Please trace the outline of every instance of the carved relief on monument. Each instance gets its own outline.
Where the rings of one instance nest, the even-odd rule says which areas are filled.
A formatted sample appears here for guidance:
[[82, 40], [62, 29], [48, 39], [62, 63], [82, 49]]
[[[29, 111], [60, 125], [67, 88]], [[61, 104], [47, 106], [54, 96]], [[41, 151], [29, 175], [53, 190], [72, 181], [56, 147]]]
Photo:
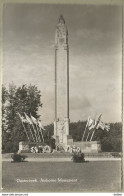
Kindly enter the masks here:
[[57, 130], [58, 134], [57, 134], [59, 137], [59, 142], [62, 143], [63, 143], [64, 139], [64, 134], [65, 136], [66, 132], [65, 122], [61, 120], [57, 122]]
[[59, 19], [59, 22], [56, 29], [55, 40], [55, 44], [58, 45], [59, 44], [60, 48], [64, 43], [67, 47], [67, 37], [68, 33], [67, 28], [65, 25], [65, 21], [62, 15], [61, 15]]
[[64, 121], [58, 121], [57, 124], [58, 131], [62, 133], [65, 133], [65, 125]]

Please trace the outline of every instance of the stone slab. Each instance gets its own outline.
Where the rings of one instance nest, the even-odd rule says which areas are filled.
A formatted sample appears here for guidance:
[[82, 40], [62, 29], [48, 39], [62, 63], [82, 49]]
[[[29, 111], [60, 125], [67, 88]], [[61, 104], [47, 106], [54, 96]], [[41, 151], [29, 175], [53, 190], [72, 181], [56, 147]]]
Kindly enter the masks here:
[[39, 146], [43, 144], [39, 142], [40, 143], [34, 142], [28, 142], [24, 141], [26, 142], [23, 141], [21, 142], [19, 142], [19, 152], [26, 153], [30, 152], [30, 148], [34, 146]]
[[101, 145], [99, 141], [89, 141], [91, 142], [87, 141], [89, 142], [81, 141], [79, 142], [74, 142], [73, 144], [81, 148], [82, 152], [85, 153], [96, 153], [101, 152]]

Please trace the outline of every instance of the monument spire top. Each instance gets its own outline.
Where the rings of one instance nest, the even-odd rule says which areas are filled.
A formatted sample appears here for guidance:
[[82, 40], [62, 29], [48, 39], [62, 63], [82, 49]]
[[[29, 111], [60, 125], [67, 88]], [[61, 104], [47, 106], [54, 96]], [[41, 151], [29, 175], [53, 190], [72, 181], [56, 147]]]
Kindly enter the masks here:
[[59, 23], [61, 24], [65, 24], [65, 20], [62, 14], [61, 14], [59, 18]]

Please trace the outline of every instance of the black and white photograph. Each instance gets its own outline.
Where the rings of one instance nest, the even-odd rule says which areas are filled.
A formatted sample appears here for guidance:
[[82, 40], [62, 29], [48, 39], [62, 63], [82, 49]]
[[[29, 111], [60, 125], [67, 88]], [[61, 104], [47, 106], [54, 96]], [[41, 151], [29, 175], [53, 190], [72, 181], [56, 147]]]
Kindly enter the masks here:
[[73, 4], [69, 3], [35, 3], [35, 1], [31, 3], [26, 2], [4, 2], [2, 10], [2, 98], [2, 150], [2, 192], [78, 192], [121, 192], [123, 188], [122, 152], [122, 72], [123, 68], [122, 63], [122, 30], [123, 8], [121, 4], [85, 4], [77, 3]]

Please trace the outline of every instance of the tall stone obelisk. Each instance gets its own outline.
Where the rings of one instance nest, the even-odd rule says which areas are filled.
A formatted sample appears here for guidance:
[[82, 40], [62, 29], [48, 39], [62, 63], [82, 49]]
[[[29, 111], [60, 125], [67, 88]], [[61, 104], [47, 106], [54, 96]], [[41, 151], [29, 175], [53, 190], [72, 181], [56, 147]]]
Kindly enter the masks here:
[[68, 144], [67, 143], [69, 132], [69, 52], [68, 37], [68, 33], [64, 18], [62, 17], [64, 16], [60, 15], [58, 23], [56, 28], [55, 39], [55, 112], [54, 131], [54, 135], [56, 139], [56, 143], [58, 143], [64, 146]]

